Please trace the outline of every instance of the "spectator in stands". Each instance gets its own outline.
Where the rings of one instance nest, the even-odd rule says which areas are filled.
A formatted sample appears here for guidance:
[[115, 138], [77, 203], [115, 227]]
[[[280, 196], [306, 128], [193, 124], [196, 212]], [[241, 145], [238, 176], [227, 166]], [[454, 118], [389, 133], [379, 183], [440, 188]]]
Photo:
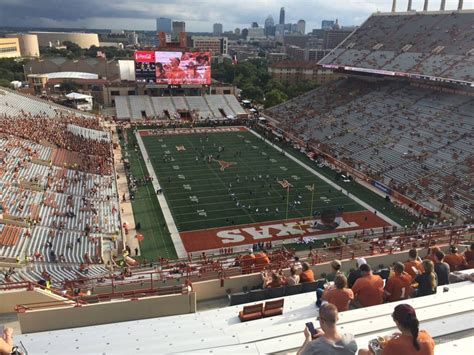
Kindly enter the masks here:
[[474, 268], [474, 243], [473, 243], [470, 245], [470, 249], [465, 251], [464, 256], [467, 264], [467, 268], [469, 269]]
[[421, 260], [418, 255], [418, 253], [416, 249], [410, 249], [408, 254], [409, 256], [409, 260], [404, 264], [405, 268], [405, 272], [407, 272], [414, 280], [418, 274], [423, 272], [423, 268]]
[[450, 248], [450, 253], [445, 256], [444, 260], [450, 267], [450, 272], [461, 270], [467, 266], [467, 263], [465, 259], [463, 254], [459, 253], [457, 247], [453, 245]]
[[300, 261], [299, 262], [299, 258], [298, 256], [294, 256], [294, 260], [293, 265], [297, 271], [301, 271], [302, 267], [302, 265]]
[[357, 279], [361, 277], [361, 274], [360, 267], [368, 262], [363, 258], [357, 258], [356, 261], [356, 269], [351, 271], [349, 274], [348, 279], [348, 287], [351, 288], [353, 286]]
[[300, 275], [300, 281], [301, 283], [308, 282], [312, 282], [315, 280], [313, 271], [311, 270], [309, 265], [307, 262], [303, 262], [302, 265], [302, 271]]
[[282, 279], [282, 275], [272, 271], [271, 275], [267, 275], [269, 274], [265, 272], [262, 272], [263, 286], [263, 288], [275, 288], [282, 287], [284, 284], [284, 280]]
[[336, 326], [338, 319], [338, 314], [337, 307], [334, 305], [329, 303], [321, 306], [318, 319], [320, 324], [321, 329], [318, 329], [315, 338], [310, 332], [307, 327], [304, 329], [305, 341], [302, 347], [297, 354], [302, 355], [319, 354], [323, 355], [328, 354], [339, 354], [343, 355], [355, 354], [357, 350], [357, 345], [353, 335], [339, 332]]
[[322, 301], [327, 302], [333, 304], [337, 307], [338, 312], [348, 311], [350, 302], [354, 299], [354, 294], [352, 290], [347, 287], [347, 279], [344, 274], [338, 273], [334, 281], [334, 287], [330, 287], [325, 290], [322, 296]]
[[385, 294], [387, 301], [392, 302], [398, 301], [406, 299], [410, 296], [412, 290], [411, 289], [412, 277], [408, 273], [404, 271], [404, 264], [400, 262], [395, 262], [393, 268], [393, 273], [388, 279], [385, 285]]
[[418, 284], [416, 295], [418, 297], [430, 295], [436, 293], [437, 283], [437, 279], [436, 274], [434, 271], [434, 264], [429, 260], [424, 260], [423, 263], [424, 272], [420, 274], [416, 277], [414, 281]]
[[438, 250], [435, 255], [436, 260], [434, 264], [434, 269], [437, 276], [438, 284], [438, 286], [449, 284], [449, 280], [450, 266], [445, 262], [444, 261], [445, 253], [440, 250]]
[[297, 275], [297, 270], [295, 266], [291, 266], [290, 269], [290, 276], [286, 277], [286, 284], [292, 286], [297, 284], [300, 282], [300, 278], [298, 274]]
[[332, 270], [331, 272], [326, 275], [326, 279], [330, 282], [334, 281], [337, 275], [343, 272], [340, 271], [341, 267], [341, 262], [338, 260], [333, 260], [330, 265]]
[[258, 271], [263, 270], [267, 264], [268, 265], [270, 262], [270, 261], [267, 254], [268, 253], [264, 250], [261, 251], [254, 254], [255, 258], [254, 260], [255, 270]]
[[360, 265], [361, 277], [353, 284], [352, 290], [355, 296], [355, 304], [360, 307], [366, 307], [381, 304], [383, 303], [383, 296], [384, 292], [383, 287], [383, 281], [381, 277], [372, 273], [371, 267], [367, 264]]
[[2, 337], [0, 339], [0, 354], [3, 355], [11, 354], [13, 349], [13, 339], [12, 335], [13, 333], [13, 329], [8, 327], [5, 327], [3, 331]]
[[426, 257], [424, 258], [430, 260], [434, 263], [436, 262], [436, 258], [435, 254], [440, 250], [439, 247], [434, 246], [428, 249], [428, 253]]
[[[419, 330], [419, 322], [416, 316], [416, 313], [413, 307], [407, 304], [401, 304], [396, 306], [392, 315], [392, 318], [400, 331], [387, 339], [386, 343], [383, 348], [381, 355], [396, 355], [403, 354], [407, 355], [411, 354], [424, 355], [433, 355], [435, 344], [431, 336], [425, 330]], [[367, 349], [360, 349], [358, 353], [360, 355], [373, 355], [373, 352]]]
[[250, 273], [254, 264], [255, 260], [255, 255], [253, 254], [253, 250], [251, 247], [248, 251], [248, 254], [242, 256], [240, 261], [240, 265], [243, 273]]

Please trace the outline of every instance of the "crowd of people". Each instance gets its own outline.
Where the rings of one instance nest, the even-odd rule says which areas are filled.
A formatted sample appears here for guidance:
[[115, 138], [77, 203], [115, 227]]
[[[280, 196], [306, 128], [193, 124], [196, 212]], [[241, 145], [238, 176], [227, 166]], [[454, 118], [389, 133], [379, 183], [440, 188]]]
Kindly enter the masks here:
[[[32, 243], [26, 243], [27, 247], [15, 254], [18, 263], [25, 262], [29, 270], [36, 264], [48, 262], [63, 266], [69, 270], [73, 269], [80, 274], [87, 274], [88, 264], [101, 262], [99, 255], [100, 249], [100, 237], [120, 230], [118, 214], [118, 198], [112, 174], [111, 143], [81, 136], [67, 131], [66, 126], [72, 124], [89, 129], [104, 132], [96, 118], [77, 117], [68, 113], [58, 113], [57, 117], [33, 116], [26, 113], [20, 117], [0, 117], [1, 134], [0, 139], [0, 212], [22, 220], [28, 225], [22, 229], [21, 236], [34, 239]], [[53, 155], [57, 148], [63, 149], [68, 155], [73, 154], [77, 158], [75, 164], [68, 164], [67, 157], [63, 165], [55, 166]], [[13, 274], [5, 274], [5, 283], [14, 281]], [[90, 253], [89, 261], [83, 257], [83, 252]], [[50, 160], [49, 166], [41, 162]], [[42, 242], [35, 242], [39, 237]], [[3, 253], [11, 253], [8, 249]]]
[[65, 149], [72, 152], [72, 154], [78, 156], [73, 160], [77, 168], [84, 171], [103, 174], [110, 174], [112, 170], [111, 143], [103, 140], [88, 139], [80, 135], [70, 132], [67, 128], [67, 124], [73, 124], [85, 128], [103, 131], [99, 124], [98, 119], [85, 119], [69, 114], [60, 115], [57, 117], [35, 116], [25, 114], [19, 117], [0, 116], [0, 126], [2, 129], [2, 133], [30, 140], [37, 143], [42, 143], [47, 142], [59, 148]]
[[[337, 329], [338, 313], [351, 309], [376, 305], [386, 302], [404, 301], [411, 297], [422, 297], [436, 293], [438, 286], [450, 284], [450, 273], [466, 269], [471, 269], [474, 262], [474, 243], [461, 254], [455, 246], [450, 247], [449, 254], [445, 255], [438, 247], [431, 248], [422, 261], [416, 249], [409, 250], [408, 259], [404, 262], [395, 262], [383, 280], [380, 272], [375, 274], [364, 259], [356, 259], [357, 268], [350, 270], [351, 288], [348, 287], [347, 278], [341, 270], [341, 263], [337, 260], [331, 263], [332, 273], [326, 276], [335, 275], [334, 281], [325, 290], [318, 289], [316, 306], [319, 307], [319, 321], [320, 329], [315, 330], [313, 324], [308, 324], [304, 330], [305, 342], [297, 354], [340, 354], [379, 355], [412, 354], [429, 355], [434, 354], [434, 341], [427, 332], [419, 329], [419, 323], [414, 308], [407, 304], [399, 304], [395, 307], [392, 317], [399, 331], [391, 336], [379, 337], [368, 344], [368, 348], [359, 349], [352, 335], [343, 333]], [[464, 279], [474, 281], [473, 275], [466, 275]], [[267, 287], [273, 287], [273, 283], [269, 283]]]
[[[295, 257], [289, 268], [289, 272], [285, 273], [280, 269], [271, 271], [266, 269], [261, 272], [262, 281], [261, 288], [277, 288], [286, 285], [294, 285], [299, 283], [319, 281], [318, 285], [323, 287], [318, 288], [316, 292], [316, 306], [320, 307], [323, 303], [330, 303], [335, 305], [340, 313], [350, 309], [374, 306], [387, 302], [392, 302], [404, 300], [414, 297], [421, 297], [437, 293], [437, 286], [444, 286], [450, 284], [450, 273], [472, 268], [474, 261], [474, 243], [461, 254], [455, 246], [450, 246], [450, 252], [446, 255], [439, 247], [433, 246], [422, 260], [416, 249], [409, 249], [407, 261], [397, 261], [389, 268], [382, 268], [374, 272], [371, 267], [364, 258], [356, 258], [355, 267], [346, 274], [342, 269], [342, 263], [338, 260], [330, 262], [331, 272], [322, 274], [317, 277], [307, 262], [300, 262], [298, 257]], [[256, 260], [256, 255], [248, 253], [246, 260], [247, 262]], [[268, 258], [263, 257], [261, 261], [263, 266], [269, 264]]]

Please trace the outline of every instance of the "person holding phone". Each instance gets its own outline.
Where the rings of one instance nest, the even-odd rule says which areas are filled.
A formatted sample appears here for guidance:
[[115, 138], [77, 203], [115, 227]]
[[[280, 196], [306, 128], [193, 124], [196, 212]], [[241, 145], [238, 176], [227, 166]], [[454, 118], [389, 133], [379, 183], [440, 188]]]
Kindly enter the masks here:
[[13, 346], [13, 337], [12, 339], [13, 329], [11, 328], [7, 327], [3, 329], [3, 333], [1, 338], [0, 336], [0, 355], [7, 354], [11, 354]]
[[340, 333], [337, 328], [336, 324], [338, 320], [338, 314], [337, 307], [332, 304], [328, 303], [322, 305], [319, 310], [319, 316], [318, 318], [321, 329], [316, 330], [312, 322], [307, 323], [304, 331], [305, 341], [303, 345], [297, 354], [300, 355], [320, 354], [329, 355], [345, 355], [356, 354], [357, 350], [357, 346], [353, 334], [344, 333]]

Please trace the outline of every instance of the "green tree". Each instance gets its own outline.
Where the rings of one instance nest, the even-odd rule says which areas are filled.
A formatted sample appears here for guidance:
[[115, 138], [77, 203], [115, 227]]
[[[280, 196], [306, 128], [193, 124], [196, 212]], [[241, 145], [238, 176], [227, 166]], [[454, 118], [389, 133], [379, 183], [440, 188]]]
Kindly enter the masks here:
[[248, 84], [242, 88], [241, 97], [244, 98], [257, 101], [262, 102], [264, 97], [264, 93], [262, 89], [260, 87], [251, 85]]
[[2, 85], [7, 87], [11, 81], [16, 80], [20, 81], [24, 81], [24, 77], [23, 66], [26, 61], [22, 59], [12, 58], [2, 58], [0, 61], [0, 78], [4, 80], [4, 83], [8, 81], [8, 85]]
[[275, 106], [287, 100], [288, 96], [283, 92], [277, 89], [272, 89], [272, 90], [266, 93], [265, 100], [265, 105], [264, 103], [265, 108]]
[[84, 52], [84, 50], [78, 45], [77, 44], [70, 41], [66, 41], [62, 44], [67, 47], [66, 48], [68, 52], [67, 56], [73, 58], [79, 58], [83, 56]]
[[66, 81], [60, 84], [60, 90], [65, 93], [69, 93], [72, 92], [77, 91], [78, 88], [76, 84], [71, 81]]
[[0, 78], [0, 86], [3, 87], [9, 87], [10, 85], [10, 81], [6, 79], [2, 78]]

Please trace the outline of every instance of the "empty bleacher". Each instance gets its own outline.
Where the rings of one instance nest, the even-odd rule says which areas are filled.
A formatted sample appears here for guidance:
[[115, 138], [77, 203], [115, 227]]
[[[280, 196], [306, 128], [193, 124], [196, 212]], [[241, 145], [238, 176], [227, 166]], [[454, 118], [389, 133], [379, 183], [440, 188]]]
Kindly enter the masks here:
[[129, 119], [131, 118], [131, 114], [128, 105], [128, 101], [127, 97], [123, 96], [116, 96], [115, 99], [116, 115], [117, 119]]
[[474, 192], [468, 178], [473, 154], [472, 137], [474, 126], [474, 99], [470, 96], [444, 92], [400, 82], [386, 81], [370, 82], [354, 78], [349, 78], [338, 81], [267, 110], [267, 114], [280, 122], [279, 128], [305, 139], [313, 146], [318, 146], [327, 153], [377, 180], [417, 201], [423, 201], [433, 197], [456, 210], [459, 215], [469, 217], [473, 210]]
[[69, 114], [73, 114], [80, 117], [87, 118], [94, 118], [94, 115], [59, 105], [55, 103], [46, 101], [33, 96], [24, 94], [2, 87], [0, 90], [0, 113], [9, 116], [13, 116], [18, 115], [24, 112], [30, 113], [32, 115], [38, 115], [55, 116], [62, 113]]
[[474, 14], [471, 10], [461, 11], [431, 12], [395, 14], [375, 13], [359, 28], [328, 55], [320, 61], [320, 64], [328, 64], [426, 75], [459, 80], [470, 82], [474, 81], [474, 74], [473, 57], [467, 53], [472, 49], [474, 37]]
[[246, 112], [241, 106], [234, 95], [208, 95], [204, 96], [185, 96], [163, 97], [135, 96], [117, 96], [115, 100], [116, 104], [117, 119], [126, 120], [158, 119], [164, 120], [176, 118], [179, 112], [190, 112], [192, 119], [224, 119], [228, 116], [237, 117], [247, 116]]

